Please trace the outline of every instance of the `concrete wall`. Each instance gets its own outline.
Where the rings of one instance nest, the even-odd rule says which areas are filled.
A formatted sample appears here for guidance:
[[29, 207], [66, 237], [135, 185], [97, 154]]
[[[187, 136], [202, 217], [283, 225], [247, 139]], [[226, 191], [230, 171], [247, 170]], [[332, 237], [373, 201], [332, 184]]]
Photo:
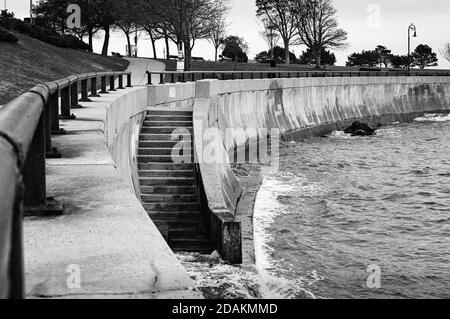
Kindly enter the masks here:
[[134, 189], [137, 196], [140, 197], [138, 172], [137, 165], [137, 154], [139, 139], [140, 129], [145, 118], [148, 102], [148, 91], [146, 87], [137, 87], [132, 89], [126, 94], [119, 97], [111, 102], [106, 108], [106, 115], [104, 132], [108, 148], [114, 161], [117, 170], [122, 178]]
[[[373, 124], [385, 124], [396, 121], [406, 121], [426, 112], [450, 111], [450, 77], [369, 77], [349, 78], [317, 78], [249, 80], [222, 81], [208, 80], [197, 82], [194, 114], [201, 124], [209, 128], [214, 127], [219, 130], [222, 143], [221, 150], [233, 154], [237, 149], [266, 136], [259, 136], [257, 129], [265, 128], [267, 129], [276, 128], [287, 138], [302, 138], [325, 133], [348, 126], [356, 119], [364, 119]], [[217, 185], [208, 186], [215, 191], [214, 202], [225, 203], [232, 213], [240, 196], [240, 189], [228, 163], [214, 166], [213, 182], [219, 181], [223, 198], [218, 197]], [[242, 128], [245, 132], [244, 137], [236, 133], [226, 138], [228, 128]], [[209, 172], [213, 169], [208, 167]]]
[[[109, 147], [119, 171], [138, 192], [137, 182], [136, 155], [139, 132], [147, 107], [167, 107], [188, 108], [194, 110], [194, 136], [198, 175], [202, 194], [206, 203], [207, 218], [210, 223], [211, 239], [218, 249], [230, 261], [238, 262], [240, 258], [240, 225], [233, 216], [242, 190], [231, 168], [229, 155], [251, 143], [265, 137], [257, 130], [277, 128], [287, 138], [295, 139], [318, 135], [349, 126], [355, 119], [363, 119], [372, 124], [384, 124], [397, 121], [407, 121], [426, 112], [450, 111], [450, 77], [357, 77], [351, 78], [321, 78], [242, 80], [227, 81], [207, 80], [191, 83], [156, 85], [137, 89], [115, 101], [108, 107], [105, 131]], [[202, 161], [205, 130], [213, 128], [219, 132], [218, 152], [227, 160], [213, 164]], [[228, 128], [240, 128], [243, 134], [226, 132]]]
[[148, 107], [165, 107], [188, 108], [192, 108], [193, 106], [195, 95], [195, 83], [179, 83], [175, 84], [171, 84], [148, 86]]

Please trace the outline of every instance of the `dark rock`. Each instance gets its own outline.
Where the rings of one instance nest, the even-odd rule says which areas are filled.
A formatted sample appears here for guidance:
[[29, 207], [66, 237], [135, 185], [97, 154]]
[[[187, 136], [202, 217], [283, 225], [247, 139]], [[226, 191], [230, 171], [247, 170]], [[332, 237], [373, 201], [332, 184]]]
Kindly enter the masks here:
[[360, 122], [359, 121], [355, 121], [352, 125], [345, 130], [343, 131], [347, 134], [352, 134], [352, 136], [371, 136], [376, 134], [376, 130], [372, 128], [368, 125]]

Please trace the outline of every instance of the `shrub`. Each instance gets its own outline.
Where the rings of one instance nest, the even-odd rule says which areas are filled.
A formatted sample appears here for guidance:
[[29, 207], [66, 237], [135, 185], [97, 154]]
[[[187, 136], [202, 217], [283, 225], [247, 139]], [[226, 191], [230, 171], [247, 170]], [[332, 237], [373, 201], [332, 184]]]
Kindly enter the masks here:
[[0, 42], [15, 43], [16, 43], [19, 41], [17, 37], [12, 33], [1, 27], [0, 28]]
[[6, 29], [11, 29], [13, 28], [15, 24], [15, 20], [16, 20], [13, 13], [10, 13], [6, 10], [1, 10], [0, 15], [0, 27], [2, 27]]
[[57, 47], [75, 49], [85, 50], [89, 50], [89, 45], [85, 43], [77, 38], [71, 35], [61, 35], [56, 32], [55, 31], [45, 27], [37, 25], [32, 25], [23, 21], [17, 20], [15, 28], [18, 32], [22, 33]]

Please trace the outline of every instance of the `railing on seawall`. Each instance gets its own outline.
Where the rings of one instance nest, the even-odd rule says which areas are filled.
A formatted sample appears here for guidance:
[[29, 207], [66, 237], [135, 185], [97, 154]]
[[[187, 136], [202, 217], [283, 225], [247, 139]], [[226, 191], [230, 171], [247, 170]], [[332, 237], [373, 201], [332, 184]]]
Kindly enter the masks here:
[[63, 214], [63, 206], [47, 196], [46, 185], [45, 161], [46, 157], [54, 158], [63, 156], [52, 147], [51, 134], [65, 134], [60, 128], [60, 119], [76, 118], [71, 114], [71, 108], [79, 107], [79, 96], [78, 91], [81, 87], [81, 101], [89, 101], [89, 83], [92, 96], [98, 96], [98, 82], [100, 82], [100, 93], [108, 93], [108, 82], [110, 91], [116, 90], [116, 80], [118, 80], [118, 89], [124, 89], [124, 75], [127, 79], [127, 87], [131, 87], [131, 72], [103, 72], [75, 75], [53, 82], [38, 85], [29, 91], [21, 95], [6, 105], [0, 108], [0, 299], [17, 299], [24, 298], [24, 281], [22, 220], [24, 215], [42, 216], [59, 214]]
[[[422, 76], [450, 76], [450, 71], [445, 70], [435, 71], [427, 71], [423, 70], [419, 71], [396, 70], [382, 71], [331, 71], [328, 70], [324, 71], [196, 71], [174, 72], [153, 72], [147, 71], [149, 85], [158, 84], [195, 82], [199, 80], [211, 79], [226, 80], [259, 79], [299, 78], [332, 77], [377, 77]], [[153, 83], [153, 75], [159, 79], [159, 83]]]

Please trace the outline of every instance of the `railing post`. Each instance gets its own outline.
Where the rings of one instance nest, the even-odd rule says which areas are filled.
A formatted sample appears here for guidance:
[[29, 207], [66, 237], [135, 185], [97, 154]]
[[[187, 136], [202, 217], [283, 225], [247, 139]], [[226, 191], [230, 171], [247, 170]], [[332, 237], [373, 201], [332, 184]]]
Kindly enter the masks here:
[[147, 71], [147, 83], [148, 85], [152, 85], [153, 84], [152, 81], [152, 76], [151, 72]]
[[110, 87], [109, 91], [116, 91], [115, 86], [115, 75], [110, 75], [109, 79]]
[[46, 154], [45, 137], [45, 110], [42, 114], [32, 140], [24, 166], [24, 184], [25, 186], [24, 203], [26, 207], [33, 207], [45, 205], [47, 200], [46, 193], [45, 155]]
[[50, 95], [49, 98], [48, 102], [50, 115], [50, 120], [51, 134], [56, 135], [61, 134], [64, 132], [61, 128], [60, 130], [59, 119], [59, 100], [58, 91], [56, 91], [56, 92]]
[[127, 75], [127, 87], [132, 87], [132, 75], [133, 74], [129, 73]]
[[10, 286], [10, 291], [9, 298], [13, 300], [25, 299], [24, 267], [23, 244], [23, 209], [21, 204], [22, 188], [17, 186], [16, 200], [14, 204], [14, 214], [12, 222], [12, 228], [9, 266]]
[[74, 82], [70, 84], [70, 93], [71, 99], [70, 97], [71, 103], [71, 108], [80, 108], [78, 101], [78, 80], [75, 80]]
[[84, 102], [91, 102], [88, 97], [88, 79], [86, 78], [81, 81], [81, 100], [79, 101]]
[[65, 88], [61, 89], [61, 114], [60, 119], [65, 119], [63, 120], [71, 119], [75, 119], [76, 117], [75, 116], [71, 114], [70, 100], [70, 84], [68, 84]]
[[118, 75], [119, 86], [118, 89], [124, 89], [123, 84], [123, 74], [119, 74], [121, 75]]
[[183, 71], [182, 76], [182, 83], [183, 83], [187, 82], [185, 80], [185, 74]]
[[205, 78], [205, 73], [202, 73], [202, 80], [206, 79]]
[[97, 92], [97, 76], [93, 76], [95, 77], [91, 78], [91, 93], [90, 97], [99, 97], [98, 93]]
[[102, 75], [104, 76], [101, 76], [101, 89], [100, 93], [103, 94], [108, 94], [107, 89], [106, 79], [106, 75]]
[[57, 151], [57, 149], [52, 147], [52, 142], [51, 138], [52, 132], [52, 113], [51, 109], [54, 108], [54, 103], [50, 100], [54, 100], [54, 95], [50, 95], [46, 105], [45, 106], [45, 121], [46, 153], [46, 158], [51, 159], [58, 158], [62, 158], [61, 154]]
[[42, 113], [33, 137], [25, 162], [23, 172], [23, 177], [25, 189], [24, 196], [25, 215], [28, 216], [55, 215], [61, 215], [63, 212], [63, 207], [57, 204], [53, 198], [47, 198], [46, 191], [46, 174], [45, 159], [46, 157], [45, 108]]
[[[175, 75], [173, 72], [171, 75], [171, 83], [175, 83]], [[161, 80], [161, 84], [162, 83], [165, 81]]]

